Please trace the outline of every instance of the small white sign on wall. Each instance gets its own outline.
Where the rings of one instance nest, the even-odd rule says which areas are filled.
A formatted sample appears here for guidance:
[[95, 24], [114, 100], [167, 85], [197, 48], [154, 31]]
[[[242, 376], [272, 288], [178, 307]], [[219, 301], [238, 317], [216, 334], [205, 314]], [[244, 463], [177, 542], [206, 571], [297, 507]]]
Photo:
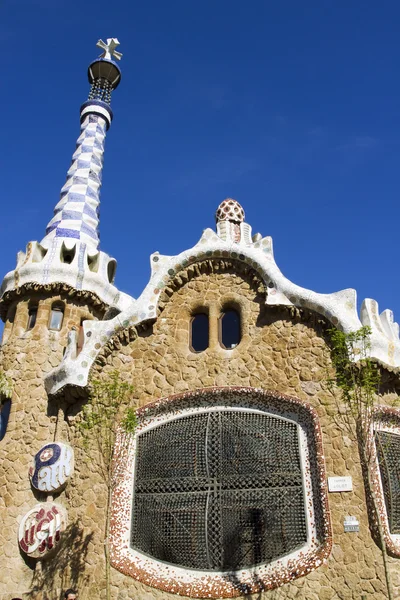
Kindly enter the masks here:
[[344, 520], [344, 531], [348, 533], [351, 532], [359, 532], [359, 522], [356, 517], [352, 516], [346, 516]]
[[344, 476], [342, 477], [328, 477], [328, 488], [329, 492], [347, 492], [353, 490], [352, 481], [352, 476]]

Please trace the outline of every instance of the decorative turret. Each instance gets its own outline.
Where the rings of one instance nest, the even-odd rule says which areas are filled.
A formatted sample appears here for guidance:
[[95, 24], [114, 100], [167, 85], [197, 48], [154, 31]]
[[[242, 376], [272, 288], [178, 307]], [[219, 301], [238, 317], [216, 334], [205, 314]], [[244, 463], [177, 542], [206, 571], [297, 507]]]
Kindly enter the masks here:
[[235, 200], [231, 198], [227, 198], [221, 202], [216, 212], [217, 233], [219, 237], [225, 241], [248, 245], [252, 243], [251, 234], [251, 226], [244, 222], [245, 216], [244, 210], [240, 204]]
[[99, 39], [97, 44], [103, 51], [99, 58], [90, 64], [88, 70], [88, 77], [91, 87], [88, 99], [80, 108], [81, 131], [67, 176], [65, 183], [61, 190], [60, 199], [55, 208], [53, 217], [48, 224], [45, 236], [40, 243], [30, 242], [25, 253], [19, 252], [16, 269], [5, 276], [2, 286], [3, 316], [8, 295], [30, 284], [48, 285], [63, 284], [76, 290], [85, 290], [94, 294], [105, 304], [118, 306], [123, 297], [113, 285], [116, 266], [116, 261], [98, 249], [99, 243], [99, 208], [105, 135], [111, 124], [113, 115], [110, 105], [112, 92], [118, 85], [121, 79], [121, 72], [114, 59], [120, 60], [123, 55], [115, 50], [119, 43], [116, 38], [109, 38], [106, 43]]

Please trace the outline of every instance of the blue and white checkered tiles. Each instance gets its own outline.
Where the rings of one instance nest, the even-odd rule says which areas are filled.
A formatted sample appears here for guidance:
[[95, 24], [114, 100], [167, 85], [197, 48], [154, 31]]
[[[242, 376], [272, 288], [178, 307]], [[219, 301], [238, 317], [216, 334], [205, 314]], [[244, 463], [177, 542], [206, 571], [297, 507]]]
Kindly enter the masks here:
[[81, 127], [81, 134], [77, 141], [77, 146], [73, 156], [73, 161], [67, 173], [67, 180], [61, 191], [60, 200], [55, 208], [53, 217], [46, 228], [46, 234], [41, 243], [42, 245], [47, 246], [52, 238], [73, 238], [87, 243], [89, 247], [97, 249], [99, 242], [98, 226], [99, 222], [99, 213], [100, 191], [106, 128], [106, 122], [104, 118], [98, 115], [90, 114], [83, 121]]

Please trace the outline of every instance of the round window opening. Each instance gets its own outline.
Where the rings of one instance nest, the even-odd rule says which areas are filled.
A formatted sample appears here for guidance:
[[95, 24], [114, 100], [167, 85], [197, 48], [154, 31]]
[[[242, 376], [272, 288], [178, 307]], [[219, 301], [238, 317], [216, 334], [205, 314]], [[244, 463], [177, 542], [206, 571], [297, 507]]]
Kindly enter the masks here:
[[190, 415], [174, 419], [138, 435], [131, 542], [131, 547], [156, 559], [181, 567], [211, 571], [238, 570], [273, 561], [302, 547], [307, 541], [307, 524], [298, 425], [285, 419], [252, 411], [230, 410], [225, 409]]

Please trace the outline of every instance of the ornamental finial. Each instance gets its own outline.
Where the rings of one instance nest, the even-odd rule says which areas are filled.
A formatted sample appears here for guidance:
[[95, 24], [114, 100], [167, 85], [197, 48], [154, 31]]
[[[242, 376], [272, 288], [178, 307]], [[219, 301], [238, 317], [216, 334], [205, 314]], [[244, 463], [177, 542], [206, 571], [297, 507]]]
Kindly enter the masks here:
[[[114, 59], [121, 60], [122, 54], [115, 49], [119, 44], [118, 38], [107, 38], [107, 43], [100, 39], [96, 45], [103, 50], [102, 54], [93, 62], [89, 65], [88, 72], [88, 77], [91, 87], [88, 99], [91, 103], [102, 102], [109, 106], [111, 101], [111, 92], [119, 85], [121, 78], [121, 72], [117, 63]], [[109, 122], [111, 122], [111, 115]]]
[[112, 60], [114, 58], [120, 61], [123, 55], [119, 52], [116, 51], [116, 49], [120, 44], [117, 38], [107, 38], [107, 43], [103, 42], [103, 40], [98, 40], [96, 46], [102, 49], [103, 53], [99, 56], [108, 60]]

